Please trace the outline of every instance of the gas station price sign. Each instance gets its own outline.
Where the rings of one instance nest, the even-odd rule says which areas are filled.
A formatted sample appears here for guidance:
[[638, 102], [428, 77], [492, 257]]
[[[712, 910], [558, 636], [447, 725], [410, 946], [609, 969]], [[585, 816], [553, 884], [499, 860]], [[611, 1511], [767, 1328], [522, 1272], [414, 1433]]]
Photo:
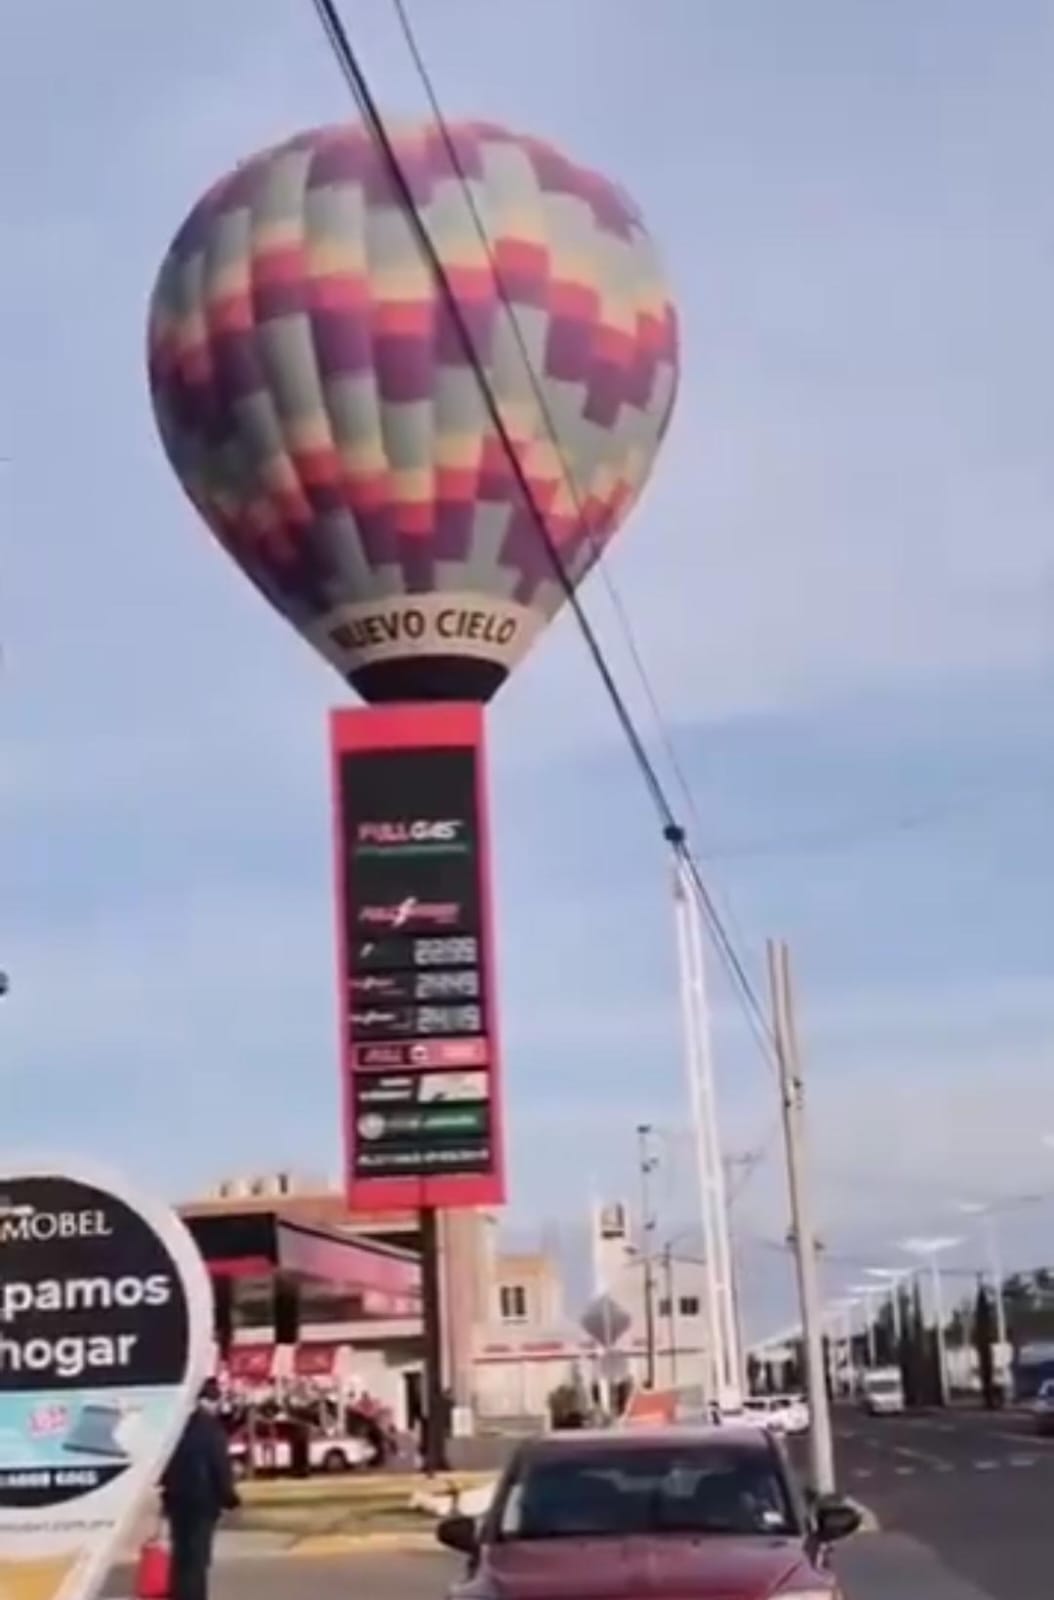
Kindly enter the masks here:
[[350, 1203], [368, 1208], [496, 1204], [503, 1198], [499, 1085], [491, 962], [490, 888], [482, 748], [482, 709], [474, 705], [386, 707], [335, 713], [331, 723], [335, 802], [341, 1043], [344, 1067], [347, 1174]]

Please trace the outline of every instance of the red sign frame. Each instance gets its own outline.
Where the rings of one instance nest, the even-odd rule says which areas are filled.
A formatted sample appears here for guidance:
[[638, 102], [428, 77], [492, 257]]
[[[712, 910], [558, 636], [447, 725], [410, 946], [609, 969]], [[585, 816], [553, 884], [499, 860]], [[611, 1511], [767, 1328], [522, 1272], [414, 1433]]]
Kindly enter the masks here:
[[[398, 704], [332, 711], [330, 729], [335, 875], [338, 1020], [340, 1038], [346, 1190], [349, 1208], [354, 1212], [494, 1206], [505, 1202], [504, 1133], [501, 1068], [495, 997], [496, 984], [489, 823], [487, 799], [483, 707], [475, 703]], [[360, 1174], [357, 1089], [364, 1079], [378, 1079], [377, 1053], [390, 1047], [356, 1036], [349, 1000], [349, 930], [355, 889], [348, 841], [345, 835], [344, 774], [356, 755], [460, 749], [471, 752], [474, 768], [476, 890], [478, 907], [479, 966], [482, 977], [483, 1031], [478, 1041], [404, 1038], [389, 1048], [402, 1053], [403, 1066], [391, 1063], [391, 1073], [420, 1071], [426, 1065], [452, 1070], [479, 1063], [454, 1059], [459, 1055], [485, 1054], [489, 1119], [489, 1161], [484, 1171], [372, 1176]], [[428, 808], [417, 793], [407, 798], [407, 813]], [[444, 1049], [452, 1053], [449, 1062], [434, 1059]]]

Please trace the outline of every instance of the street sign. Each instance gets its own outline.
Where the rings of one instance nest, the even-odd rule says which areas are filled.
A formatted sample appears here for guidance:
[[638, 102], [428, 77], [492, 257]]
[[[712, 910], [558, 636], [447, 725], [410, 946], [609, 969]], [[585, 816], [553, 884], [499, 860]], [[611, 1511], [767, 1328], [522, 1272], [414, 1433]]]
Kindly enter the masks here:
[[617, 1345], [631, 1327], [632, 1319], [628, 1312], [608, 1294], [600, 1294], [588, 1305], [580, 1320], [580, 1325], [589, 1337], [604, 1349], [610, 1349]]
[[185, 1227], [168, 1208], [133, 1193], [114, 1180], [62, 1163], [0, 1162], [0, 1595], [5, 1600], [92, 1600], [179, 1437], [212, 1360], [212, 1296], [203, 1262]]

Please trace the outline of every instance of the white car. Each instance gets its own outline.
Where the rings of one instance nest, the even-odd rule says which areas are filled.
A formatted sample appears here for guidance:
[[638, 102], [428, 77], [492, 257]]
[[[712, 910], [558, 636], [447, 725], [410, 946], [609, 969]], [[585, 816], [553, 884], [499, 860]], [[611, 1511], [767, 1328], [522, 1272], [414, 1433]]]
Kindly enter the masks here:
[[794, 1395], [749, 1396], [744, 1403], [746, 1418], [780, 1433], [799, 1435], [808, 1431], [810, 1420], [808, 1407], [803, 1397]]
[[[374, 1454], [366, 1440], [358, 1437], [334, 1435], [314, 1431], [309, 1442], [309, 1462], [311, 1471], [336, 1475], [350, 1472], [371, 1464]], [[273, 1473], [279, 1476], [290, 1472], [293, 1464], [293, 1449], [288, 1430], [280, 1427], [273, 1438], [257, 1436], [252, 1446], [252, 1469], [254, 1473]], [[245, 1476], [249, 1469], [250, 1446], [246, 1437], [240, 1434], [229, 1442], [229, 1453], [233, 1471], [237, 1477]]]

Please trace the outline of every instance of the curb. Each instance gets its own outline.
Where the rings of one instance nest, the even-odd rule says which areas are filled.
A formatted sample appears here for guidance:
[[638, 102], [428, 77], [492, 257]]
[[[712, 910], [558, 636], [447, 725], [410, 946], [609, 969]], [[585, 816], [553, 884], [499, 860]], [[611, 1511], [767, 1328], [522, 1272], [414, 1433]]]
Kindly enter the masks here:
[[473, 1471], [469, 1472], [441, 1472], [430, 1476], [423, 1474], [394, 1474], [317, 1476], [306, 1480], [266, 1479], [245, 1480], [239, 1487], [246, 1509], [274, 1504], [309, 1504], [314, 1501], [344, 1499], [350, 1504], [360, 1500], [407, 1498], [412, 1494], [442, 1492], [454, 1487], [464, 1492], [496, 1478], [497, 1472]]
[[858, 1535], [876, 1534], [881, 1532], [881, 1524], [875, 1512], [871, 1508], [855, 1500], [851, 1502], [861, 1514], [861, 1523], [857, 1531]]
[[433, 1531], [406, 1530], [391, 1533], [313, 1535], [298, 1541], [283, 1552], [286, 1559], [322, 1559], [358, 1554], [389, 1554], [440, 1553], [440, 1548]]

